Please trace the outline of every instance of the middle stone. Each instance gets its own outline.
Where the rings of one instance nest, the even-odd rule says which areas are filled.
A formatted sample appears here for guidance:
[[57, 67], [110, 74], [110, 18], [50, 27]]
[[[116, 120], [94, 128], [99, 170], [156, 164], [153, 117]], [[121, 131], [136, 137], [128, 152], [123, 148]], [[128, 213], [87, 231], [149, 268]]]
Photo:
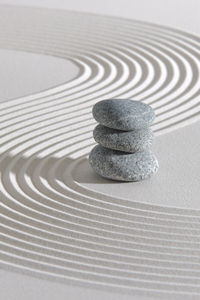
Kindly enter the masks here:
[[97, 125], [94, 130], [93, 132], [93, 136], [96, 142], [105, 147], [110, 149], [122, 151], [132, 153], [145, 149], [149, 149], [152, 144], [154, 137], [154, 135], [152, 131], [149, 127], [138, 129], [130, 131], [123, 131], [106, 127], [106, 126], [101, 125]]

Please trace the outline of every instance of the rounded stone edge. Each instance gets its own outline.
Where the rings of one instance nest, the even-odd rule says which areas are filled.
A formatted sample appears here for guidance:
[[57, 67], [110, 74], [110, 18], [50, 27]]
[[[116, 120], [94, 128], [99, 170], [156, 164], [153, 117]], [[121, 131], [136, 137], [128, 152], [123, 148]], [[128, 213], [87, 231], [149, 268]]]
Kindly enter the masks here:
[[[107, 127], [103, 125], [99, 124], [94, 128], [93, 133], [93, 137], [96, 142], [102, 146], [109, 149], [121, 151], [127, 153], [133, 153], [144, 150], [150, 150], [151, 145], [152, 146], [154, 139], [154, 134], [150, 127], [139, 129], [138, 130], [138, 131], [146, 129], [148, 130], [149, 138], [148, 142], [144, 143], [143, 145], [139, 145], [134, 147], [129, 146], [128, 150], [124, 148], [124, 146], [117, 145], [117, 140], [115, 145], [110, 146], [109, 142], [108, 141], [107, 143], [105, 139], [103, 143], [102, 141], [99, 137], [99, 133], [101, 129], [106, 128], [109, 130], [112, 130], [116, 132], [116, 134], [121, 132], [124, 133], [130, 133], [133, 131], [123, 131]], [[109, 140], [109, 137], [106, 139]], [[103, 132], [102, 133], [103, 135]]]
[[[99, 147], [104, 148], [101, 145], [96, 145], [91, 151], [89, 155], [89, 163], [93, 171], [100, 176], [109, 180], [111, 180], [121, 182], [138, 182], [147, 180], [151, 178], [157, 173], [159, 168], [159, 164], [157, 159], [155, 155], [150, 151], [150, 153], [155, 163], [154, 170], [153, 168], [152, 172], [146, 173], [145, 177], [137, 176], [130, 178], [126, 178], [119, 176], [112, 176], [106, 175], [97, 168], [95, 164], [93, 164], [93, 159], [92, 157], [96, 149], [97, 150]], [[117, 152], [122, 155], [124, 154], [120, 151], [109, 149], [105, 148], [105, 149], [109, 151], [109, 150], [114, 152], [117, 153]]]
[[[103, 117], [100, 117], [99, 110], [99, 106], [101, 106], [103, 102], [105, 102], [109, 100], [121, 100], [126, 101], [126, 100], [135, 102], [139, 102], [141, 101], [137, 101], [129, 99], [116, 99], [110, 98], [112, 99], [106, 99], [99, 101], [93, 106], [92, 110], [92, 114], [95, 120], [100, 124], [106, 127], [119, 130], [126, 131], [130, 131], [147, 127], [150, 127], [153, 123], [155, 119], [155, 113], [153, 108], [149, 105], [144, 102], [140, 102], [149, 109], [149, 111], [143, 114], [143, 117], [140, 118], [140, 123], [136, 125], [136, 123], [133, 119], [132, 122], [128, 121], [128, 118], [122, 118], [116, 119], [115, 124], [116, 125], [113, 125], [113, 121], [108, 121]], [[148, 113], [151, 117], [146, 121], [144, 121], [144, 116], [144, 115]], [[102, 113], [104, 117], [105, 113]]]

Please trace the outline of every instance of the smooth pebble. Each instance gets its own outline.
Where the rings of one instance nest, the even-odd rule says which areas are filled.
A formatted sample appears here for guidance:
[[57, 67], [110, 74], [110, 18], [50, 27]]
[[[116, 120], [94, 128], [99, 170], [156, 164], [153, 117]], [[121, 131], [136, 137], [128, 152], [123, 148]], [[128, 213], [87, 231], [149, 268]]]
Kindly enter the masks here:
[[149, 149], [152, 144], [154, 135], [151, 129], [147, 127], [138, 130], [128, 131], [122, 131], [106, 127], [102, 125], [97, 125], [94, 130], [93, 132], [93, 136], [96, 142], [103, 146], [104, 147], [111, 149], [127, 152], [133, 153], [137, 151], [145, 149]]
[[122, 130], [126, 131], [130, 131], [136, 129], [138, 129], [150, 126], [154, 120], [155, 116], [154, 110], [148, 105], [139, 101], [128, 100], [124, 99], [109, 99], [107, 100], [103, 100], [96, 103], [93, 108], [92, 112], [94, 117], [96, 121], [102, 125], [106, 126], [110, 128]]
[[149, 150], [139, 151], [135, 153], [126, 153], [119, 151], [105, 148], [100, 145], [96, 145], [92, 150], [89, 156], [89, 162], [92, 168], [95, 172], [103, 177], [115, 180], [124, 181], [139, 181], [150, 178], [154, 174], [158, 171], [158, 162], [155, 156]]

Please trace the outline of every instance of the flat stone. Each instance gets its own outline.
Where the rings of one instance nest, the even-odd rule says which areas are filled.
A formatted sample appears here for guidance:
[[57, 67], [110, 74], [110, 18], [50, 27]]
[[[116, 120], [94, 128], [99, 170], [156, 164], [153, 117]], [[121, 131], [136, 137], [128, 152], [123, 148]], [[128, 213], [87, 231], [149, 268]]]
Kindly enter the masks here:
[[148, 105], [139, 101], [128, 100], [124, 99], [108, 99], [110, 100], [105, 100], [98, 102], [94, 105], [92, 113], [96, 121], [102, 125], [112, 128], [121, 130], [128, 131], [141, 128], [150, 126], [154, 120], [155, 114], [152, 108]]
[[147, 149], [152, 145], [154, 135], [153, 134], [152, 130], [148, 127], [136, 130], [130, 131], [122, 131], [115, 129], [109, 128], [102, 125], [97, 125], [94, 130], [93, 132], [93, 136], [96, 142], [103, 146], [104, 147], [112, 149], [126, 152], [133, 153], [140, 150]]
[[96, 145], [92, 150], [89, 156], [89, 162], [93, 170], [98, 174], [103, 177], [115, 180], [122, 181], [139, 181], [150, 178], [154, 174], [158, 171], [158, 162], [156, 158], [153, 153], [148, 150], [139, 151], [134, 153], [126, 153], [119, 151], [105, 148], [100, 145]]

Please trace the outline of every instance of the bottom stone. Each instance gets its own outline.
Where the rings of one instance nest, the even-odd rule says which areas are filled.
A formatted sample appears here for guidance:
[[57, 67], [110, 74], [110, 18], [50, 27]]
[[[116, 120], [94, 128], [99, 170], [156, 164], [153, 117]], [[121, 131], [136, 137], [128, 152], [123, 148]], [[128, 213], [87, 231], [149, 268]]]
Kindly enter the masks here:
[[115, 180], [122, 181], [139, 181], [150, 178], [151, 176], [157, 172], [159, 166], [156, 158], [153, 153], [148, 150], [139, 151], [134, 153], [127, 153], [115, 150], [108, 149], [101, 146], [97, 144], [92, 150], [89, 156], [89, 162], [92, 168], [95, 172], [103, 177]]

